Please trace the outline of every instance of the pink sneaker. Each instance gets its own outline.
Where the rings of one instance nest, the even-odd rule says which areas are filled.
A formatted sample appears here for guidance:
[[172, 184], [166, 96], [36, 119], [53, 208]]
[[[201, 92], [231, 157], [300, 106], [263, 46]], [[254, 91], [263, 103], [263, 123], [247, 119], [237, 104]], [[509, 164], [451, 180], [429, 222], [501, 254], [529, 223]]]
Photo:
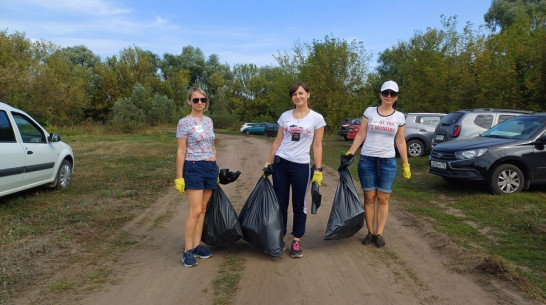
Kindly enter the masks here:
[[299, 258], [303, 257], [303, 254], [299, 241], [294, 240], [292, 243], [291, 249], [291, 253], [290, 254], [292, 258]]

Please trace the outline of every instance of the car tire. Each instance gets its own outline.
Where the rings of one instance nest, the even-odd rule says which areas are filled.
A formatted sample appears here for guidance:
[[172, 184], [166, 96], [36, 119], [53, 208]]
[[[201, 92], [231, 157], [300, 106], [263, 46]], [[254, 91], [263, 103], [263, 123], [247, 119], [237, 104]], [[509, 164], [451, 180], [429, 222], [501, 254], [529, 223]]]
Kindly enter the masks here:
[[55, 181], [54, 188], [59, 189], [67, 189], [70, 184], [72, 173], [72, 167], [69, 161], [65, 159], [65, 160], [62, 161], [57, 173]]
[[248, 130], [246, 130], [245, 133], [246, 135], [250, 135], [250, 131]]
[[510, 164], [501, 164], [494, 169], [491, 174], [489, 180], [489, 188], [492, 193], [497, 194], [505, 194], [518, 193], [524, 188], [525, 178], [522, 171], [517, 166]]
[[425, 147], [423, 143], [421, 141], [417, 140], [414, 139], [407, 142], [407, 148], [408, 156], [411, 157], [419, 157], [423, 156], [425, 151]]

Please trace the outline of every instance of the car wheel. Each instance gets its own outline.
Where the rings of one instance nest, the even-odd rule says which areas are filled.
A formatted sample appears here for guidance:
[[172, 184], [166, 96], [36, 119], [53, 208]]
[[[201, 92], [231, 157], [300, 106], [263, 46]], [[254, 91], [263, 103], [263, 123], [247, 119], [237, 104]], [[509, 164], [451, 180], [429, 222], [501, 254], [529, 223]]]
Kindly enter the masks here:
[[411, 157], [420, 157], [424, 155], [424, 151], [425, 149], [424, 145], [421, 141], [417, 140], [411, 140], [407, 142], [407, 146], [408, 156]]
[[245, 133], [245, 134], [250, 135], [250, 130], [246, 130]]
[[63, 160], [58, 170], [56, 177], [54, 188], [59, 189], [63, 189], [68, 188], [69, 184], [70, 184], [72, 172], [72, 168], [70, 163], [67, 159]]
[[347, 136], [345, 134], [343, 137], [345, 141], [348, 141], [349, 140]]
[[490, 177], [489, 181], [489, 185], [490, 191], [496, 194], [508, 194], [520, 192], [524, 186], [524, 182], [525, 178], [522, 172], [517, 166], [510, 164], [501, 164], [494, 169]]

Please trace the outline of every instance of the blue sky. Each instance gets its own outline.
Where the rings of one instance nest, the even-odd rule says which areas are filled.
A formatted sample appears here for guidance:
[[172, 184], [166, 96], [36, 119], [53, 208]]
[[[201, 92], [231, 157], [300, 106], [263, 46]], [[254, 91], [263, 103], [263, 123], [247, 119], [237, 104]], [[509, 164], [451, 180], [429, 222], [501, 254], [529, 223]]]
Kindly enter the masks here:
[[326, 35], [348, 41], [363, 41], [366, 51], [372, 55], [371, 67], [375, 66], [378, 53], [402, 41], [407, 41], [418, 31], [425, 31], [429, 28], [441, 28], [441, 15], [457, 17], [460, 30], [470, 21], [475, 29], [484, 24], [483, 16], [491, 5], [491, 0], [399, 0], [381, 1], [375, 0], [325, 1], [321, 0], [281, 1], [220, 1], [203, 0], [199, 1], [91, 0], [0, 0], [0, 30], [7, 30], [8, 34], [16, 32], [24, 33], [27, 39], [50, 41], [62, 47], [84, 45], [103, 59], [118, 54], [124, 48], [136, 46], [161, 56], [165, 53], [180, 54], [183, 47], [189, 45], [200, 48], [207, 57], [214, 53], [218, 55], [221, 63], [227, 63], [232, 67], [236, 64], [276, 65], [275, 55], [286, 52], [291, 53], [295, 44], [311, 43], [313, 39], [323, 41]]

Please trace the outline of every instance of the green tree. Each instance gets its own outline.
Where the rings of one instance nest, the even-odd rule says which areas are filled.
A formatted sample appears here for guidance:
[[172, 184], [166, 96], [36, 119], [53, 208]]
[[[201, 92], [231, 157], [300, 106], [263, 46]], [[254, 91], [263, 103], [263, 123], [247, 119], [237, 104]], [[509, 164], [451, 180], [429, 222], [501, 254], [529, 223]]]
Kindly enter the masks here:
[[544, 16], [546, 13], [546, 0], [493, 0], [488, 11], [484, 16], [484, 19], [488, 26], [492, 31], [496, 31], [497, 27], [500, 27], [502, 31], [514, 23], [517, 17], [521, 14], [525, 14], [530, 17], [532, 20], [533, 27], [544, 27]]
[[336, 131], [339, 123], [348, 117], [353, 117], [362, 111], [362, 101], [358, 94], [363, 86], [368, 68], [367, 63], [369, 56], [365, 51], [363, 43], [355, 41], [349, 42], [332, 37], [326, 36], [323, 41], [313, 40], [311, 44], [306, 44], [307, 56], [305, 62], [300, 68], [299, 78], [311, 87], [311, 96], [310, 101], [312, 108], [324, 115], [330, 131]]

